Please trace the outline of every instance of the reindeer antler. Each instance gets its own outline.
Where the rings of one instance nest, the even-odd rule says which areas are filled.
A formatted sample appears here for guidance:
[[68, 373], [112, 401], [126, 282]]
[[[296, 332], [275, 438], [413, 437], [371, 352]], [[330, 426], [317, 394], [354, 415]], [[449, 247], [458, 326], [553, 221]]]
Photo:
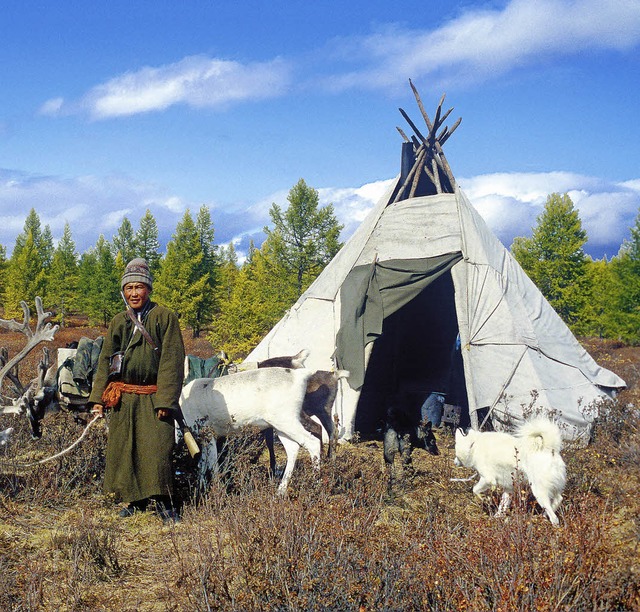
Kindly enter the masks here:
[[0, 319], [0, 326], [9, 330], [23, 333], [27, 338], [27, 344], [13, 358], [5, 362], [0, 372], [0, 387], [6, 374], [9, 372], [21, 361], [39, 344], [44, 341], [50, 341], [54, 339], [55, 334], [59, 328], [59, 325], [52, 325], [49, 321], [53, 313], [43, 311], [42, 299], [37, 295], [35, 301], [37, 316], [37, 322], [35, 331], [32, 331], [29, 324], [31, 313], [29, 307], [25, 301], [21, 301], [21, 305], [24, 315], [22, 325], [14, 319], [8, 320]]

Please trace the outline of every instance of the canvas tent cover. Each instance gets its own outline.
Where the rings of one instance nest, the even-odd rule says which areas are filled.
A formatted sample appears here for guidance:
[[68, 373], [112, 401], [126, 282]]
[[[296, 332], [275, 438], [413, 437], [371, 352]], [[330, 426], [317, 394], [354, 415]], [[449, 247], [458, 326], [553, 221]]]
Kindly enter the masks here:
[[[423, 396], [439, 384], [428, 381], [438, 362], [448, 362], [449, 352], [441, 347], [452, 344], [459, 332], [466, 402], [472, 425], [478, 426], [477, 412], [490, 410], [494, 425], [521, 418], [528, 408], [544, 409], [559, 417], [566, 438], [587, 436], [593, 416], [589, 411], [595, 400], [611, 396], [626, 385], [617, 375], [599, 366], [583, 348], [508, 251], [492, 233], [462, 191], [417, 197], [389, 204], [397, 187], [398, 177], [351, 238], [311, 286], [246, 359], [256, 361], [308, 348], [311, 353], [306, 367], [328, 369], [336, 365], [351, 372], [348, 386], [344, 385], [335, 404], [343, 437], [351, 437], [358, 413], [370, 410], [362, 399], [382, 396], [376, 381], [393, 370], [396, 389], [400, 380], [407, 382], [406, 388]], [[375, 358], [377, 344], [391, 346], [394, 333], [396, 337], [392, 353]], [[376, 359], [384, 364], [368, 382], [367, 373]]]

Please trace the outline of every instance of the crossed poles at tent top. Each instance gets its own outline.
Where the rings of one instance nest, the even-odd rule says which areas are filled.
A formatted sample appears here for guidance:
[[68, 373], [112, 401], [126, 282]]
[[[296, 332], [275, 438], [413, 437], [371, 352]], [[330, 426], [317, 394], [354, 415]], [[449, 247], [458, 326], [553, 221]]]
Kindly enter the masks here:
[[[408, 80], [428, 129], [427, 136], [423, 135], [403, 109], [399, 109], [402, 115], [414, 132], [410, 139], [400, 127], [396, 127], [406, 143], [411, 143], [414, 162], [402, 185], [395, 195], [393, 202], [414, 197], [419, 186], [421, 179], [425, 174], [428, 180], [426, 189], [428, 192], [443, 193], [453, 193], [455, 189], [455, 179], [444, 154], [442, 147], [460, 124], [462, 119], [458, 119], [451, 128], [442, 125], [454, 108], [451, 108], [442, 115], [442, 106], [445, 98], [445, 94], [440, 98], [433, 123], [425, 110], [418, 92], [411, 80]], [[423, 183], [421, 191], [426, 190]]]

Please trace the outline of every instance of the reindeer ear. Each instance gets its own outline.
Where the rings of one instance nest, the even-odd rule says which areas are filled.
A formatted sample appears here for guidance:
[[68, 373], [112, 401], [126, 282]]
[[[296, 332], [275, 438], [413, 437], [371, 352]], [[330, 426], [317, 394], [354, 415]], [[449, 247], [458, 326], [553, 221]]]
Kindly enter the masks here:
[[55, 365], [50, 366], [45, 375], [44, 382], [44, 386], [52, 387], [56, 385], [57, 372], [58, 368], [57, 369], [57, 364], [53, 364]]

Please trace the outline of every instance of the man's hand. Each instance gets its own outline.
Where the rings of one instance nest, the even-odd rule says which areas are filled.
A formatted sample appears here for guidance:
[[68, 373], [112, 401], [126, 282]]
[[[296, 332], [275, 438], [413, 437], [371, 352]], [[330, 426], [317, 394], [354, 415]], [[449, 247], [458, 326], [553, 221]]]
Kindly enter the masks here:
[[164, 420], [168, 420], [171, 415], [171, 410], [167, 408], [159, 408], [157, 411], [157, 415], [159, 419]]
[[95, 416], [104, 417], [104, 409], [103, 405], [99, 404], [94, 404], [91, 409], [91, 413]]

